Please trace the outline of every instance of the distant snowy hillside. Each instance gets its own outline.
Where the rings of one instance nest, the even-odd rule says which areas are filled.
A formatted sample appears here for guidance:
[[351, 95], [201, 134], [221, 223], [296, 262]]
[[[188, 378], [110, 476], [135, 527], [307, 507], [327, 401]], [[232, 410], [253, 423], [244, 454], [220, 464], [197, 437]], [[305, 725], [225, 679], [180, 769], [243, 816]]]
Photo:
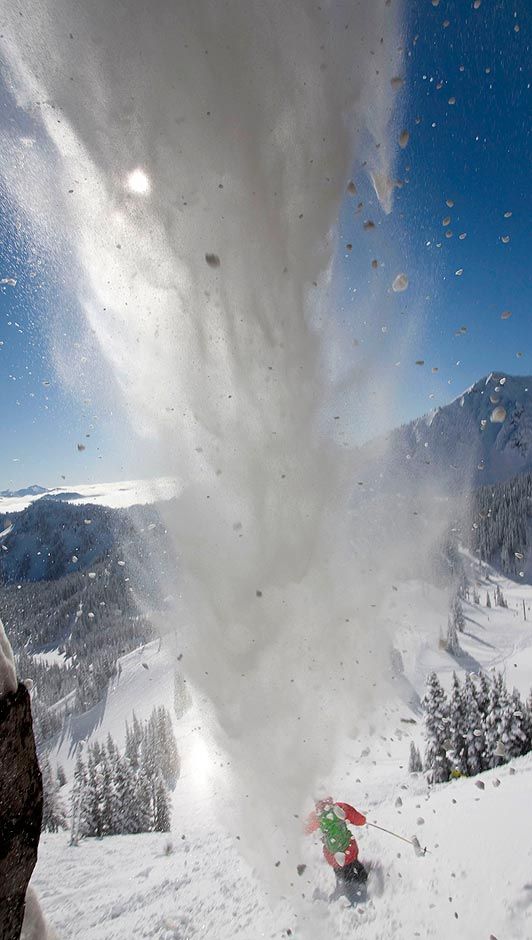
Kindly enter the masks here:
[[44, 494], [48, 492], [47, 488], [36, 484], [17, 490], [9, 490], [0, 491], [0, 498], [15, 498], [15, 499], [27, 497], [36, 497]]
[[149, 532], [150, 542], [163, 531], [155, 505], [135, 506], [127, 511], [96, 504], [84, 503], [80, 505], [53, 499], [47, 496], [39, 499], [20, 512], [3, 514], [0, 500], [0, 531], [11, 525], [11, 531], [4, 537], [0, 551], [0, 583], [48, 580], [55, 580], [71, 572], [84, 569], [114, 550], [118, 557], [137, 558], [143, 552], [140, 535]]
[[[375, 479], [380, 472], [389, 484], [395, 484], [403, 478], [415, 482], [432, 481], [448, 490], [467, 489], [472, 486], [504, 481], [523, 472], [532, 470], [532, 376], [509, 376], [499, 373], [492, 373], [474, 384], [452, 402], [394, 431], [384, 440], [367, 445], [362, 452], [366, 459], [375, 460]], [[389, 457], [384, 456], [385, 449], [389, 447]], [[384, 458], [384, 465], [379, 464], [379, 457]]]
[[149, 480], [123, 481], [110, 483], [73, 485], [48, 489], [35, 485], [15, 491], [7, 490], [0, 492], [0, 514], [18, 512], [24, 509], [35, 500], [43, 497], [70, 502], [88, 503], [115, 508], [126, 508], [131, 506], [147, 504], [173, 498], [179, 491], [177, 481], [171, 478], [160, 478]]

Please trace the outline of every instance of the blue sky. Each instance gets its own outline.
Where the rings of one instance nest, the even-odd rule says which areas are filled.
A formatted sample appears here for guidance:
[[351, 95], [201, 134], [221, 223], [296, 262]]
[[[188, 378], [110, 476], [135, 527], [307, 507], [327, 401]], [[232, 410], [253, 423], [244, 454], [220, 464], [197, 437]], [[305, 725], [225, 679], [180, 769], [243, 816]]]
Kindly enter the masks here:
[[[352, 252], [342, 251], [338, 268], [345, 281], [341, 302], [344, 319], [353, 326], [353, 336], [361, 343], [355, 354], [363, 366], [366, 357], [382, 373], [398, 369], [401, 377], [389, 419], [394, 425], [454, 398], [463, 389], [493, 369], [515, 374], [532, 374], [531, 325], [532, 300], [531, 231], [532, 210], [531, 61], [532, 9], [525, 0], [484, 0], [478, 10], [463, 0], [442, 0], [435, 9], [428, 0], [420, 0], [410, 5], [408, 54], [402, 125], [410, 132], [410, 143], [400, 155], [397, 177], [408, 182], [397, 192], [393, 214], [384, 218], [369, 185], [356, 175], [357, 196], [346, 201], [341, 221], [342, 245], [353, 244]], [[405, 271], [410, 279], [409, 289], [401, 295], [387, 291], [397, 271]], [[365, 301], [373, 286], [380, 300], [367, 318]], [[397, 348], [407, 332], [413, 334], [406, 351]], [[376, 221], [376, 229], [364, 232], [362, 225], [367, 218]], [[384, 260], [385, 266], [373, 271], [370, 260]], [[511, 310], [512, 318], [501, 321], [501, 312]], [[395, 246], [394, 265], [390, 261], [389, 245]], [[359, 215], [354, 210], [359, 201], [365, 204]], [[454, 335], [461, 326], [467, 326], [466, 334]], [[500, 240], [509, 234], [509, 244]], [[441, 224], [450, 215], [450, 224]]]
[[[455, 397], [465, 387], [492, 369], [515, 374], [532, 374], [530, 314], [532, 305], [531, 248], [532, 190], [530, 178], [532, 159], [530, 108], [532, 14], [526, 0], [483, 0], [477, 11], [469, 0], [442, 0], [436, 8], [427, 0], [416, 0], [408, 6], [406, 82], [398, 100], [403, 106], [402, 126], [410, 131], [410, 143], [400, 154], [397, 176], [406, 182], [397, 192], [394, 213], [385, 218], [363, 173], [355, 168], [358, 195], [346, 198], [342, 211], [336, 276], [338, 312], [358, 345], [353, 347], [353, 360], [367, 369], [378, 366], [379, 375], [398, 371], [397, 393], [386, 419], [389, 425], [403, 422]], [[14, 277], [18, 283], [0, 286], [0, 489], [37, 482], [52, 485], [135, 477], [142, 470], [122, 424], [109, 411], [103, 395], [86, 404], [61, 387], [50, 357], [50, 326], [58, 304], [75, 331], [80, 321], [76, 299], [58, 267], [25, 239], [24, 226], [17, 228], [16, 212], [4, 195], [0, 202], [0, 278]], [[403, 295], [388, 291], [398, 270], [407, 272], [411, 285]], [[1, 120], [24, 122], [5, 99]], [[363, 221], [369, 218], [376, 222], [375, 230], [364, 231]], [[500, 320], [504, 309], [513, 312], [510, 320]], [[464, 335], [454, 335], [462, 325], [468, 328]], [[380, 262], [377, 271], [370, 266], [373, 258]]]

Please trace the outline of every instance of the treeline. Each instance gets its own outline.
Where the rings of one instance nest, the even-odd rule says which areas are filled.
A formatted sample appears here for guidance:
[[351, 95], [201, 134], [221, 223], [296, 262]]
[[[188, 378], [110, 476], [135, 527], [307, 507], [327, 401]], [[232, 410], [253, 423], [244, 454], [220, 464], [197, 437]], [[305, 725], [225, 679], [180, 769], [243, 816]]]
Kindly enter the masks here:
[[134, 715], [132, 727], [126, 725], [126, 742], [124, 755], [120, 753], [112, 737], [108, 736], [106, 744], [96, 742], [88, 747], [85, 760], [81, 749], [77, 756], [71, 800], [71, 840], [74, 844], [82, 837], [101, 837], [118, 834], [131, 834], [152, 831], [170, 831], [171, 814], [169, 793], [179, 774], [179, 758], [170, 716], [167, 708], [154, 708], [149, 720], [140, 723]]
[[502, 569], [508, 576], [515, 578], [523, 568], [523, 563], [528, 545], [528, 530], [532, 513], [532, 474], [522, 474], [507, 482], [481, 487], [473, 493], [471, 500], [471, 511], [469, 535], [464, 534], [472, 551], [483, 561], [499, 563]]
[[[112, 567], [102, 561], [88, 572], [76, 572], [56, 581], [21, 584], [19, 590], [14, 586], [0, 588], [0, 599], [4, 621], [14, 648], [18, 675], [33, 680], [32, 706], [37, 740], [41, 746], [61, 729], [65, 717], [85, 711], [100, 701], [116, 671], [116, 664], [119, 657], [153, 639], [154, 631], [150, 623], [139, 611], [132, 591], [121, 566]], [[48, 665], [31, 653], [47, 646], [56, 647], [66, 660]]]
[[477, 677], [467, 674], [462, 684], [454, 673], [450, 695], [446, 694], [434, 672], [428, 677], [425, 694], [422, 701], [426, 738], [424, 762], [415, 746], [411, 747], [409, 769], [413, 771], [424, 769], [431, 783], [440, 783], [459, 776], [470, 776], [505, 763], [532, 750], [532, 690], [526, 703], [522, 701], [518, 691], [514, 689], [510, 692], [506, 686], [503, 674], [499, 672], [490, 679], [483, 672]]
[[68, 657], [86, 658], [101, 650], [103, 646], [111, 652], [120, 654], [134, 629], [138, 638], [153, 634], [148, 621], [141, 616], [132, 587], [123, 567], [116, 560], [98, 561], [87, 571], [77, 571], [53, 582], [30, 582], [0, 587], [0, 600], [4, 622], [14, 649], [19, 653], [23, 648], [29, 653], [40, 651], [45, 647], [56, 648]]

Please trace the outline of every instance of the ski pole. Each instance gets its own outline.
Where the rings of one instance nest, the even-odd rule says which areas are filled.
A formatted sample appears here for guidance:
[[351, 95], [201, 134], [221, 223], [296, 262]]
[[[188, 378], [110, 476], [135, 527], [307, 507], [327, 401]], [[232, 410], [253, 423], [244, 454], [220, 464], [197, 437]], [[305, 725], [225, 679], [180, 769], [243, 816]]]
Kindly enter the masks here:
[[417, 854], [427, 854], [426, 846], [423, 850], [421, 847], [419, 841], [415, 836], [413, 840], [410, 840], [392, 831], [380, 826], [379, 825], [367, 822], [366, 825], [370, 826], [393, 836], [413, 846]]

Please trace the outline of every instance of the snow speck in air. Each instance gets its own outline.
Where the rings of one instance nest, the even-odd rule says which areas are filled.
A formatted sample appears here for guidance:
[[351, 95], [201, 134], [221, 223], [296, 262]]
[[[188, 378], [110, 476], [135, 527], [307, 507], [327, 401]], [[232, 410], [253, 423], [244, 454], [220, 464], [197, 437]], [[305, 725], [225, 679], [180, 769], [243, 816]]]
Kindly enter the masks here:
[[502, 320], [506, 320], [510, 318], [512, 315], [511, 311], [507, 310], [506, 310], [501, 313], [501, 318]]
[[510, 237], [509, 235], [505, 235], [500, 237], [503, 244], [508, 244], [510, 241]]
[[395, 278], [393, 282], [392, 287], [393, 292], [403, 292], [408, 288], [409, 284], [408, 276], [403, 273], [399, 273]]
[[127, 188], [133, 193], [137, 195], [148, 195], [151, 189], [151, 184], [148, 176], [142, 168], [137, 168], [128, 174], [127, 181]]
[[3, 285], [15, 287], [17, 283], [16, 279], [12, 277], [5, 277], [0, 280], [0, 285]]
[[408, 130], [403, 130], [400, 135], [399, 140], [399, 146], [403, 149], [405, 149], [409, 143], [410, 135]]
[[491, 414], [490, 419], [491, 423], [503, 423], [506, 418], [506, 409], [501, 405], [497, 406]]
[[212, 268], [216, 268], [220, 267], [220, 259], [218, 255], [211, 253], [206, 253], [205, 256], [205, 260], [208, 266]]

